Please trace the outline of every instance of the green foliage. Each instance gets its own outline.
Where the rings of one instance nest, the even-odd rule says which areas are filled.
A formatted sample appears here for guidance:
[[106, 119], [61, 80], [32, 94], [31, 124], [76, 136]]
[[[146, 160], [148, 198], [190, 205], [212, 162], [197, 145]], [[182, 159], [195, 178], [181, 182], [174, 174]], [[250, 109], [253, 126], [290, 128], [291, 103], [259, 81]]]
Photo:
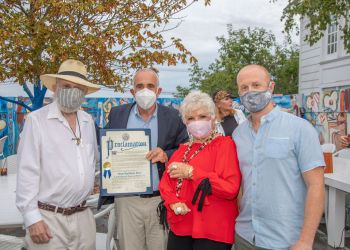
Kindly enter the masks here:
[[280, 47], [277, 49], [275, 57], [275, 64], [276, 66], [274, 70], [274, 79], [276, 83], [275, 89], [275, 93], [288, 94], [294, 94], [298, 93], [298, 84], [299, 62], [299, 51], [297, 47], [293, 46], [288, 48]]
[[277, 44], [276, 39], [273, 33], [269, 32], [262, 28], [250, 29], [252, 28], [233, 30], [232, 25], [228, 25], [228, 37], [221, 36], [217, 38], [220, 45], [219, 53], [219, 57], [210, 65], [208, 70], [202, 70], [196, 63], [191, 69], [191, 73], [196, 77], [191, 77], [191, 84], [189, 88], [177, 87], [178, 95], [182, 96], [193, 89], [199, 89], [210, 94], [220, 89], [224, 89], [230, 91], [234, 96], [238, 96], [237, 92], [236, 79], [237, 74], [242, 67], [249, 64], [257, 64], [265, 66], [270, 72], [273, 79], [276, 83], [276, 93], [288, 94], [297, 93], [298, 89], [298, 76], [299, 52], [297, 46], [282, 46]]
[[[324, 36], [324, 32], [331, 23], [335, 20], [339, 26], [338, 26], [341, 31], [343, 41], [348, 53], [350, 53], [350, 17], [349, 13], [350, 7], [350, 0], [289, 0], [288, 5], [284, 8], [281, 20], [284, 21], [284, 29], [286, 33], [290, 35], [295, 30], [299, 32], [299, 22], [300, 17], [307, 18], [307, 23], [306, 27], [309, 31], [305, 39], [310, 45], [314, 44]], [[274, 3], [279, 0], [273, 0]]]
[[[90, 0], [83, 1], [31, 0], [23, 0], [19, 1], [0, 1], [0, 81], [10, 79], [22, 85], [29, 83], [39, 84], [39, 76], [44, 73], [52, 73], [57, 72], [59, 66], [65, 59], [70, 58], [81, 60], [87, 65], [90, 79], [96, 83], [113, 86], [120, 91], [130, 82], [130, 75], [133, 69], [158, 64], [174, 65], [178, 63], [195, 62], [196, 60], [184, 46], [179, 38], [172, 37], [168, 40], [163, 37], [164, 32], [177, 26], [169, 27], [169, 23], [175, 15], [196, 1], [176, 0], [154, 0], [150, 1], [134, 0], [112, 1]], [[209, 4], [210, 0], [205, 0], [204, 4]]]
[[199, 83], [202, 81], [203, 77], [203, 69], [200, 67], [199, 66], [197, 62], [193, 64], [190, 71], [190, 77], [189, 81], [190, 83], [189, 87], [187, 87], [177, 86], [176, 89], [177, 93], [173, 96], [180, 98], [184, 98], [191, 90], [198, 89], [199, 87]]

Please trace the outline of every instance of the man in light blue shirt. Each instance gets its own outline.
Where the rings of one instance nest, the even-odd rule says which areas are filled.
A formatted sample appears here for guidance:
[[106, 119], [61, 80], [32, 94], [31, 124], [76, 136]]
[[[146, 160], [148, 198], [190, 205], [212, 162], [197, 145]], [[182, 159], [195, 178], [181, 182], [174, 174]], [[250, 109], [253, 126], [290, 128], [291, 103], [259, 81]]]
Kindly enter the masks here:
[[[132, 108], [128, 119], [127, 128], [134, 129], [151, 129], [151, 149], [154, 150], [157, 148], [158, 136], [158, 128], [157, 105], [155, 109], [155, 110], [146, 121], [143, 119], [136, 104]], [[152, 165], [152, 175], [153, 191], [158, 191], [159, 181], [159, 177], [157, 165], [158, 164], [154, 163]]]
[[325, 165], [322, 152], [315, 129], [305, 120], [282, 111], [273, 105], [271, 100], [274, 84], [270, 82], [269, 72], [264, 67], [257, 65], [249, 65], [241, 69], [237, 77], [238, 90], [242, 103], [251, 113], [249, 119], [238, 127], [233, 134], [233, 138], [236, 144], [242, 177], [242, 198], [240, 204], [240, 213], [236, 221], [236, 239], [235, 250], [258, 249], [273, 249], [312, 250], [313, 240], [323, 212], [324, 198], [323, 166]]

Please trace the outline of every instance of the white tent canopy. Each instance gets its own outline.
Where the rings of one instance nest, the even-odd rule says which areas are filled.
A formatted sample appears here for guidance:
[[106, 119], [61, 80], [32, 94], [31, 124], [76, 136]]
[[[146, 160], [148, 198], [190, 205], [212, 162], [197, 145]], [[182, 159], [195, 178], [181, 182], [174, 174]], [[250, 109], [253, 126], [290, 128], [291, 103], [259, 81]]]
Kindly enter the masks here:
[[[28, 97], [27, 93], [23, 90], [23, 87], [18, 84], [14, 83], [0, 83], [0, 96], [5, 97]], [[100, 90], [94, 93], [90, 94], [85, 97], [90, 98], [132, 98], [132, 94], [128, 91], [124, 93], [119, 92], [115, 92], [114, 89], [103, 86], [102, 85]], [[174, 98], [174, 96], [170, 93], [163, 93], [165, 94], [161, 94], [160, 98]], [[52, 97], [53, 93], [51, 91], [47, 90], [45, 97]], [[28, 85], [28, 86], [32, 93], [33, 93], [33, 86], [32, 84]]]

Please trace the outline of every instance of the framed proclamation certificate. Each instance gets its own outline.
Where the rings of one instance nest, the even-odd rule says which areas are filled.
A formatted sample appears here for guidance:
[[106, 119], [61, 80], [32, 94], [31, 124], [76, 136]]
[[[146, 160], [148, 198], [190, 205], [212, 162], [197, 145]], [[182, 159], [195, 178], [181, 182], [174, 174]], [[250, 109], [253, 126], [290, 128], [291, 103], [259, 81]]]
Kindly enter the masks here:
[[152, 165], [150, 161], [146, 159], [146, 154], [150, 151], [151, 145], [151, 129], [101, 129], [100, 132], [101, 157], [100, 176], [100, 192], [101, 196], [120, 196], [144, 194], [153, 193], [152, 182]]

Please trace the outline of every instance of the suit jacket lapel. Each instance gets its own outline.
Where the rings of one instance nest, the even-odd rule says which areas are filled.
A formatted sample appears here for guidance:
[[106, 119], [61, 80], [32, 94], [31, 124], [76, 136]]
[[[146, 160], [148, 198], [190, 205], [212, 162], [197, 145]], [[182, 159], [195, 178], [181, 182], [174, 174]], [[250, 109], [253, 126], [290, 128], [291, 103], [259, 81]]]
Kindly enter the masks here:
[[127, 128], [127, 125], [130, 113], [132, 109], [136, 103], [132, 103], [134, 104], [126, 104], [126, 108], [123, 111], [120, 116], [120, 121], [119, 119], [120, 125], [120, 127], [123, 128]]
[[165, 144], [166, 135], [167, 121], [168, 123], [166, 116], [166, 111], [162, 105], [158, 104], [157, 103], [158, 107], [157, 113], [158, 127], [158, 139], [157, 146], [161, 147], [162, 148], [161, 146]]

